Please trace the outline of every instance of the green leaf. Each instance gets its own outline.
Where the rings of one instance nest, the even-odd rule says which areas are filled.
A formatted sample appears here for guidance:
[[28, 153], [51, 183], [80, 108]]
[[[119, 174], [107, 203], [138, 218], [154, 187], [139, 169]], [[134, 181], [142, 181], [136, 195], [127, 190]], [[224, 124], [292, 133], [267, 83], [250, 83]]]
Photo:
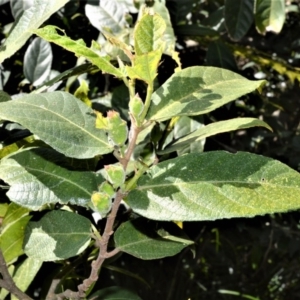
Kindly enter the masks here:
[[13, 203], [11, 203], [8, 208], [3, 220], [1, 227], [0, 243], [0, 247], [5, 259], [6, 263], [9, 264], [13, 262], [17, 257], [23, 254], [23, 250], [22, 248], [25, 228], [31, 217], [29, 215], [29, 210], [18, 205]]
[[102, 71], [114, 75], [117, 77], [123, 77], [123, 73], [109, 62], [109, 58], [105, 57], [102, 57], [96, 52], [92, 49], [86, 46], [83, 40], [76, 40], [78, 41], [73, 40], [67, 36], [63, 36], [58, 34], [55, 26], [48, 25], [32, 32], [49, 42], [52, 42], [73, 53], [78, 57], [82, 56], [98, 67]]
[[137, 184], [137, 188], [129, 193], [126, 202], [137, 213], [147, 218], [157, 220], [197, 221], [239, 217], [253, 217], [253, 216], [299, 209], [300, 205], [300, 174], [278, 161], [265, 157], [244, 152], [233, 154], [221, 151], [189, 154], [163, 162], [151, 168], [148, 174], [141, 177]]
[[175, 151], [179, 151], [178, 150], [197, 141], [200, 141], [207, 137], [221, 133], [226, 132], [237, 130], [244, 129], [256, 126], [261, 126], [266, 128], [272, 131], [272, 129], [269, 125], [262, 121], [258, 119], [252, 118], [237, 118], [228, 120], [216, 122], [200, 128], [173, 143], [163, 150], [158, 152], [160, 155], [168, 153]]
[[[195, 131], [200, 128], [204, 127], [203, 120], [202, 116], [193, 117], [183, 116], [179, 118], [179, 120], [175, 123], [174, 130], [174, 139], [178, 140], [187, 135]], [[203, 152], [205, 141], [205, 139], [201, 139], [199, 140], [191, 141], [191, 142], [185, 145], [179, 149], [177, 151], [178, 156], [179, 156], [186, 153]]]
[[112, 286], [100, 290], [94, 293], [90, 296], [89, 295], [88, 300], [99, 300], [97, 299], [106, 300], [142, 300], [139, 296], [129, 290], [116, 286]]
[[7, 58], [11, 56], [25, 44], [28, 39], [32, 34], [32, 31], [36, 29], [46, 21], [53, 13], [57, 11], [66, 4], [70, 0], [57, 0], [49, 1], [39, 0], [35, 0], [33, 4], [29, 9], [25, 10], [21, 17], [17, 21], [14, 28], [7, 39], [6, 39], [4, 44], [0, 46], [0, 64]]
[[142, 55], [157, 50], [164, 51], [164, 42], [162, 38], [164, 33], [166, 29], [166, 24], [162, 18], [157, 14], [151, 15], [147, 12], [139, 21], [135, 27], [134, 36], [134, 43], [135, 47], [136, 55]]
[[0, 103], [0, 118], [7, 120], [16, 122], [27, 128], [45, 142], [58, 151], [68, 156], [76, 158], [91, 158], [97, 155], [108, 153], [112, 151], [112, 147], [109, 143], [104, 130], [95, 129], [95, 115], [92, 109], [87, 106], [71, 94], [59, 91], [55, 92], [42, 94], [31, 94], [8, 102]]
[[97, 5], [89, 4], [89, 3], [85, 5], [85, 13], [92, 25], [100, 31], [108, 31], [114, 34], [120, 33], [126, 25], [125, 15], [125, 11], [123, 5], [120, 5], [119, 1], [111, 0], [101, 0], [99, 4], [99, 0]]
[[157, 75], [157, 70], [162, 54], [161, 50], [158, 50], [143, 54], [135, 57], [133, 66], [126, 66], [126, 71], [128, 75], [131, 79], [137, 79], [145, 81], [146, 83], [150, 83], [154, 81], [154, 80]]
[[168, 236], [163, 237], [150, 228], [147, 223], [140, 219], [137, 219], [132, 221], [128, 221], [120, 225], [120, 226], [115, 233], [114, 237], [117, 249], [118, 248], [121, 250], [138, 258], [146, 260], [163, 258], [164, 257], [176, 255], [178, 253], [187, 246], [194, 243], [192, 241], [184, 239], [180, 239], [176, 240], [176, 241]]
[[176, 39], [171, 21], [170, 15], [165, 3], [159, 1], [155, 1], [153, 7], [152, 7], [155, 12], [160, 16], [161, 16], [165, 23], [166, 27], [165, 31], [163, 35], [163, 39], [165, 42], [166, 46], [164, 50], [164, 53], [171, 55], [175, 49]]
[[64, 162], [63, 156], [51, 149], [33, 148], [19, 151], [1, 160], [0, 165], [0, 178], [11, 186], [7, 194], [10, 200], [22, 206], [35, 210], [41, 209], [44, 205], [57, 202], [65, 204], [69, 203], [83, 206], [87, 206], [90, 201], [93, 191], [96, 191], [99, 184], [103, 179], [100, 175], [93, 172], [83, 171], [71, 171], [61, 166]]
[[26, 51], [24, 58], [24, 64], [23, 71], [26, 78], [35, 86], [41, 85], [42, 83], [46, 81], [50, 74], [51, 67], [53, 58], [51, 46], [48, 42], [39, 38], [35, 38], [29, 46]]
[[254, 10], [255, 14], [255, 21], [256, 27], [259, 33], [265, 34], [266, 31], [272, 31], [279, 34], [281, 30], [285, 21], [285, 0], [255, 0]]
[[212, 111], [221, 106], [261, 87], [266, 82], [262, 80], [258, 81], [251, 81], [237, 74], [227, 70], [213, 67], [204, 67], [196, 66], [184, 69], [174, 74], [158, 89], [152, 94], [152, 102], [147, 117], [149, 120], [162, 121], [167, 120], [175, 116], [180, 116], [187, 115], [191, 116], [203, 114]]
[[219, 67], [226, 69], [228, 69], [233, 71], [237, 71], [238, 70], [236, 62], [231, 50], [221, 41], [214, 41], [209, 44], [206, 55], [206, 65], [210, 66]]
[[[13, 279], [18, 288], [22, 291], [25, 292], [33, 280], [40, 269], [42, 265], [42, 261], [31, 258], [26, 258], [18, 267], [13, 276]], [[11, 300], [17, 300], [16, 296], [11, 295]]]
[[5, 102], [11, 100], [11, 99], [10, 95], [5, 92], [0, 90], [0, 102]]
[[40, 221], [36, 222], [30, 222], [26, 229], [25, 235], [24, 248], [25, 253], [31, 258], [43, 261], [53, 261], [65, 259], [78, 255], [86, 249], [90, 241], [90, 221], [86, 218], [80, 215], [66, 211], [51, 211], [42, 217]]
[[253, 16], [254, 0], [238, 0], [240, 1], [232, 0], [225, 0], [225, 13], [224, 11], [225, 18], [225, 24], [229, 34], [232, 39], [236, 41], [241, 39], [247, 32], [252, 24], [253, 20]]

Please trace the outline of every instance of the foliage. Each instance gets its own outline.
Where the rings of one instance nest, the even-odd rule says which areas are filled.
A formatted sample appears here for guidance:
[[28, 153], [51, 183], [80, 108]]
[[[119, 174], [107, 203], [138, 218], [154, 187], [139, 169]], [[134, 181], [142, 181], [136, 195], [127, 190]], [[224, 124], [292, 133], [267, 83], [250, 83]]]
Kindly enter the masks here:
[[[37, 288], [39, 299], [114, 299], [145, 299], [144, 286], [156, 287], [150, 299], [219, 298], [228, 299], [226, 295], [252, 299], [284, 299], [287, 294], [278, 282], [286, 267], [272, 264], [286, 253], [274, 253], [272, 245], [298, 239], [297, 233], [285, 232], [285, 215], [258, 217], [246, 223], [245, 219], [236, 219], [229, 235], [222, 227], [226, 219], [287, 212], [299, 208], [300, 177], [297, 171], [273, 158], [286, 155], [284, 151], [278, 151], [277, 138], [297, 152], [298, 131], [294, 127], [283, 130], [281, 115], [285, 108], [283, 103], [267, 100], [277, 93], [279, 100], [291, 91], [299, 77], [299, 70], [259, 47], [273, 32], [279, 34], [292, 16], [298, 16], [298, 7], [294, 4], [286, 5], [283, 0], [201, 1], [126, 1], [116, 0], [86, 1], [21, 1], [0, 1], [0, 13], [8, 17], [2, 21], [3, 42], [0, 49], [0, 95], [1, 141], [0, 158], [1, 197], [0, 272], [2, 276], [0, 298], [32, 299]], [[200, 61], [187, 62], [192, 50], [189, 45], [196, 45], [197, 51], [207, 51]], [[236, 274], [252, 273], [249, 285], [238, 286]], [[228, 275], [216, 273], [218, 262], [233, 275], [230, 281], [223, 279]], [[270, 270], [257, 287], [253, 281], [268, 265]], [[231, 137], [229, 145], [211, 137], [221, 133]], [[167, 272], [175, 262], [174, 278], [166, 279], [160, 263]], [[295, 277], [284, 282], [284, 287], [293, 288], [299, 280]], [[38, 281], [39, 274], [44, 274], [48, 265], [51, 269], [44, 283]], [[299, 251], [298, 247], [290, 245], [289, 254], [294, 259]], [[111, 274], [126, 277], [128, 282], [120, 284], [119, 276], [111, 282]], [[288, 164], [294, 168], [300, 162], [298, 156]], [[210, 149], [210, 140], [217, 141], [218, 149]], [[159, 285], [157, 276], [162, 277], [168, 288]], [[285, 122], [290, 125], [297, 112]], [[228, 153], [223, 148], [243, 151]], [[290, 49], [298, 49], [294, 39]], [[275, 141], [274, 146], [267, 146], [271, 139]], [[239, 258], [245, 254], [244, 263]], [[253, 224], [263, 229], [258, 231]], [[190, 259], [189, 251], [195, 255]]]

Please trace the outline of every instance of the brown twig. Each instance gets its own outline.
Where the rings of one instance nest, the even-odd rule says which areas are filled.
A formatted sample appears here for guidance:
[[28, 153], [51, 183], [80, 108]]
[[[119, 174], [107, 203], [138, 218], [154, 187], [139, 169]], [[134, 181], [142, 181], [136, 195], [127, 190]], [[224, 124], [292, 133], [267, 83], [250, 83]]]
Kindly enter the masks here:
[[23, 292], [17, 287], [8, 271], [8, 269], [2, 252], [0, 249], [0, 273], [2, 274], [2, 278], [4, 279], [0, 279], [0, 286], [8, 291], [19, 299], [24, 300], [32, 300], [32, 298], [31, 298]]
[[[85, 279], [78, 287], [78, 292], [67, 290], [59, 294], [55, 294], [56, 298], [50, 298], [52, 299], [56, 299], [58, 300], [66, 298], [75, 299], [80, 299], [85, 297], [86, 293], [89, 289], [98, 279], [98, 275], [103, 263], [106, 259], [115, 255], [121, 251], [117, 248], [109, 252], [107, 251], [108, 245], [109, 240], [113, 233], [114, 233], [113, 228], [119, 207], [123, 198], [127, 195], [119, 189], [116, 194], [112, 207], [110, 214], [108, 215], [104, 231], [101, 238], [98, 243], [100, 250], [97, 259], [92, 262], [91, 267], [92, 267], [91, 272], [89, 278]], [[135, 148], [136, 143], [138, 135], [143, 128], [136, 126], [135, 122], [132, 122], [131, 125], [129, 137], [129, 143], [126, 151], [123, 157], [119, 158], [119, 160], [123, 167], [126, 172], [126, 170], [129, 162]]]

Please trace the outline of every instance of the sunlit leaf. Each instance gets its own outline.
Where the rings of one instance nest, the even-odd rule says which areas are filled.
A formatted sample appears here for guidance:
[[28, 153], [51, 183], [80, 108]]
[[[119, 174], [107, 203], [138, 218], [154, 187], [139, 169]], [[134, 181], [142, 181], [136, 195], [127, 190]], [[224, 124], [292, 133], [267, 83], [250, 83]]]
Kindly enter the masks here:
[[256, 126], [261, 126], [266, 128], [272, 131], [271, 127], [267, 124], [259, 119], [251, 118], [235, 118], [237, 119], [232, 119], [209, 124], [209, 125], [202, 127], [187, 135], [179, 139], [170, 145], [165, 149], [159, 152], [159, 154], [163, 154], [172, 152], [177, 151], [182, 148], [195, 142], [196, 141], [200, 141], [210, 136], [225, 132], [244, 129]]
[[86, 218], [80, 215], [66, 211], [51, 211], [42, 217], [40, 221], [29, 223], [26, 229], [24, 244], [24, 252], [31, 258], [43, 261], [53, 261], [65, 259], [79, 254], [86, 249], [90, 241], [90, 221]]
[[34, 148], [22, 150], [1, 160], [0, 165], [0, 178], [11, 186], [7, 194], [10, 200], [33, 210], [38, 210], [47, 204], [56, 203], [69, 203], [83, 206], [87, 206], [90, 201], [92, 193], [97, 190], [98, 184], [103, 180], [101, 176], [93, 172], [83, 171], [75, 171], [69, 170], [61, 166], [64, 162], [64, 157], [51, 149]]
[[145, 175], [138, 181], [136, 189], [130, 192], [126, 200], [127, 204], [137, 213], [147, 218], [157, 220], [172, 220], [191, 221], [212, 220], [237, 217], [250, 217], [272, 213], [298, 209], [300, 205], [299, 195], [300, 191], [300, 177], [299, 173], [278, 161], [265, 157], [244, 152], [233, 154], [221, 151], [189, 154], [162, 162], [150, 169], [147, 175]]
[[186, 115], [193, 116], [203, 114], [212, 111], [221, 106], [261, 87], [266, 82], [262, 80], [258, 81], [252, 81], [228, 70], [212, 67], [206, 67], [197, 66], [184, 69], [174, 74], [159, 88], [153, 93], [151, 105], [147, 115], [148, 120], [163, 121], [171, 118], [175, 116], [181, 116]]
[[267, 31], [272, 31], [278, 34], [281, 30], [285, 21], [285, 0], [255, 0], [255, 4], [254, 8], [255, 14], [255, 21], [256, 27], [259, 32], [263, 34]]
[[40, 38], [35, 38], [26, 50], [24, 58], [24, 66], [23, 71], [25, 76], [32, 84], [36, 86], [40, 85], [47, 80], [48, 76], [49, 76], [52, 63], [52, 59], [53, 57], [50, 43]]
[[35, 134], [41, 139], [58, 151], [68, 156], [76, 158], [90, 158], [100, 154], [108, 153], [112, 151], [112, 147], [108, 142], [105, 132], [95, 128], [95, 115], [92, 109], [87, 106], [71, 94], [60, 91], [56, 92], [41, 94], [31, 94], [11, 101], [0, 103], [0, 118], [19, 123]]
[[25, 43], [32, 34], [32, 31], [38, 28], [45, 21], [55, 12], [65, 5], [69, 0], [55, 0], [49, 1], [39, 0], [35, 0], [33, 5], [29, 8], [25, 10], [21, 17], [17, 21], [13, 30], [5, 41], [3, 45], [0, 46], [0, 64], [7, 58], [11, 56], [25, 44]]

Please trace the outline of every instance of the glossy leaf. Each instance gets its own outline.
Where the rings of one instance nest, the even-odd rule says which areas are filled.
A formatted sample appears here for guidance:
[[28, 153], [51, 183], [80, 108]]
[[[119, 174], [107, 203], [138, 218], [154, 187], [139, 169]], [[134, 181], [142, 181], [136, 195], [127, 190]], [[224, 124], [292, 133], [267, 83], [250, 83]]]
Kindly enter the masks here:
[[206, 67], [197, 66], [184, 69], [174, 74], [159, 88], [152, 94], [152, 102], [146, 118], [157, 121], [163, 121], [171, 118], [175, 116], [180, 116], [187, 115], [191, 116], [203, 114], [212, 111], [221, 106], [261, 87], [265, 81], [251, 81], [237, 74], [227, 70], [213, 67]]
[[40, 38], [35, 38], [29, 46], [26, 51], [24, 58], [24, 66], [23, 71], [26, 78], [35, 86], [41, 85], [42, 83], [46, 81], [50, 74], [51, 67], [53, 58], [52, 51], [50, 43]]
[[19, 18], [20, 17], [22, 13], [34, 5], [34, 0], [24, 0], [20, 1], [18, 0], [10, 0], [10, 5], [12, 14], [15, 20]]
[[123, 77], [123, 73], [118, 69], [113, 66], [109, 61], [109, 58], [100, 56], [97, 52], [92, 49], [87, 47], [82, 39], [77, 41], [73, 40], [67, 36], [58, 34], [55, 26], [48, 25], [42, 28], [33, 31], [35, 34], [49, 42], [52, 42], [73, 53], [78, 57], [82, 56], [98, 67], [102, 71], [114, 75], [117, 77]]
[[100, 154], [108, 153], [112, 151], [112, 147], [108, 142], [105, 132], [95, 128], [95, 115], [92, 109], [87, 106], [71, 94], [61, 91], [42, 94], [31, 94], [8, 102], [0, 103], [0, 118], [19, 123], [28, 129], [49, 145], [58, 151], [68, 156], [76, 158], [90, 158]]
[[159, 154], [164, 154], [179, 150], [188, 145], [197, 141], [200, 141], [210, 136], [225, 132], [244, 129], [256, 126], [264, 127], [272, 131], [271, 127], [267, 124], [259, 119], [251, 118], [235, 118], [237, 119], [232, 119], [209, 124], [209, 125], [202, 127], [187, 135], [179, 139], [165, 149], [159, 152]]
[[7, 58], [11, 56], [25, 44], [28, 39], [32, 34], [32, 31], [36, 29], [41, 25], [55, 12], [65, 5], [69, 0], [55, 0], [49, 1], [39, 0], [35, 0], [33, 5], [25, 11], [22, 15], [17, 21], [13, 30], [10, 34], [8, 38], [6, 39], [4, 44], [0, 46], [0, 64]]
[[281, 30], [285, 21], [285, 0], [255, 0], [254, 10], [255, 12], [255, 22], [258, 32], [265, 34], [266, 31], [272, 31], [279, 34]]
[[29, 221], [31, 217], [29, 215], [29, 210], [18, 205], [13, 203], [12, 202], [9, 206], [7, 211], [2, 222], [1, 228], [0, 243], [0, 247], [5, 259], [6, 263], [9, 264], [15, 260], [19, 256], [23, 254], [23, 247], [22, 249], [25, 228]]
[[138, 22], [135, 28], [134, 35], [134, 42], [136, 55], [142, 55], [157, 50], [164, 51], [164, 43], [162, 39], [164, 33], [166, 29], [166, 24], [162, 18], [162, 17], [157, 14], [151, 15], [147, 12]]
[[178, 253], [187, 246], [193, 244], [193, 242], [189, 240], [183, 239], [171, 239], [170, 236], [163, 237], [158, 234], [152, 229], [148, 227], [146, 223], [139, 219], [137, 219], [132, 221], [128, 221], [120, 225], [120, 226], [115, 233], [114, 237], [116, 245], [116, 247], [127, 253], [132, 255], [138, 258], [146, 260], [164, 258], [162, 257], [172, 256]]
[[51, 211], [42, 217], [40, 221], [29, 223], [26, 229], [24, 245], [24, 250], [28, 257], [43, 261], [53, 261], [65, 259], [79, 254], [85, 250], [90, 241], [90, 221], [86, 218], [80, 215], [66, 211]]
[[232, 0], [225, 0], [225, 24], [229, 34], [232, 39], [237, 41], [241, 39], [247, 32], [252, 24], [253, 20], [253, 16], [254, 0], [238, 0], [240, 1]]
[[119, 4], [117, 0], [102, 0], [98, 1], [99, 5], [93, 5], [89, 3], [85, 5], [85, 13], [92, 25], [100, 31], [108, 31], [114, 34], [116, 34], [122, 31], [126, 24], [124, 6]]
[[138, 295], [134, 293], [129, 290], [116, 286], [112, 286], [100, 290], [94, 293], [90, 296], [89, 295], [88, 300], [99, 300], [97, 299], [106, 300], [141, 300], [141, 299]]
[[[33, 280], [40, 269], [42, 265], [42, 261], [31, 258], [26, 258], [18, 267], [13, 276], [13, 279], [18, 288], [22, 291], [25, 292]], [[16, 296], [11, 295], [11, 300], [17, 300]]]
[[155, 78], [157, 75], [157, 69], [162, 55], [162, 51], [156, 50], [158, 51], [154, 51], [141, 55], [137, 56], [134, 60], [134, 65], [132, 66], [126, 66], [126, 70], [128, 75], [131, 79], [139, 79], [144, 81], [147, 83], [153, 82]]
[[0, 165], [0, 178], [11, 186], [7, 194], [10, 200], [20, 205], [34, 210], [38, 210], [47, 204], [58, 202], [64, 204], [70, 203], [82, 206], [87, 206], [90, 201], [93, 191], [96, 191], [99, 184], [103, 179], [98, 175], [93, 172], [83, 171], [71, 171], [61, 166], [64, 163], [63, 156], [51, 149], [34, 148], [22, 150], [1, 160]]
[[206, 55], [206, 65], [211, 66], [218, 67], [226, 69], [233, 71], [237, 71], [238, 70], [235, 59], [233, 55], [231, 50], [221, 41], [214, 41], [209, 44]]
[[221, 151], [189, 154], [160, 163], [150, 169], [148, 174], [143, 176], [137, 183], [137, 188], [129, 193], [126, 202], [137, 213], [147, 218], [157, 220], [197, 221], [239, 217], [250, 217], [272, 213], [299, 209], [300, 205], [299, 195], [300, 191], [300, 174], [278, 161], [265, 157], [244, 152], [233, 154]]

